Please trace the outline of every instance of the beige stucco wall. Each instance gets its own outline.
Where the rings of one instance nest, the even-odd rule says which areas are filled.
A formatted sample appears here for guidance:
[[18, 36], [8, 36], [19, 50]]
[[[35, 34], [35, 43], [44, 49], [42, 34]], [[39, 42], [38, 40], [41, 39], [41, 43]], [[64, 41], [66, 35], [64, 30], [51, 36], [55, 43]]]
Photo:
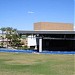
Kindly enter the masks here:
[[21, 39], [21, 42], [25, 45], [23, 46], [28, 46], [28, 39], [27, 38], [25, 39]]
[[57, 23], [45, 22], [36, 22], [38, 23], [34, 23], [34, 30], [74, 30], [74, 28], [73, 24], [69, 23]]

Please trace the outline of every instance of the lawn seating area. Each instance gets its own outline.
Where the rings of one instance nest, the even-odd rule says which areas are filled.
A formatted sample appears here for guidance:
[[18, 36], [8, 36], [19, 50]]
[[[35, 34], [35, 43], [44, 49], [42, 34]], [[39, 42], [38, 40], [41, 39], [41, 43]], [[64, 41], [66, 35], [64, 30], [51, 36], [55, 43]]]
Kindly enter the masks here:
[[74, 69], [75, 67], [74, 62], [75, 64], [74, 59], [75, 61], [75, 55], [71, 54], [73, 55], [64, 54], [66, 55], [60, 54], [39, 54], [33, 53], [35, 54], [31, 53], [32, 54], [28, 53], [11, 53], [13, 52], [9, 53], [5, 52], [0, 52], [0, 75], [75, 75], [75, 69]]

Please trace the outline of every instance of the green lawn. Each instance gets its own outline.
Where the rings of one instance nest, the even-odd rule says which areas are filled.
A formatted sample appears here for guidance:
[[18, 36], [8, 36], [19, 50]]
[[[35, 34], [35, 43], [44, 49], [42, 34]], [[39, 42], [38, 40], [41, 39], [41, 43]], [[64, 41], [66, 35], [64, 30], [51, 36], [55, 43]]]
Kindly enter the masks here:
[[74, 75], [74, 70], [75, 72], [74, 67], [74, 62], [75, 58], [74, 58], [75, 56], [73, 55], [52, 55], [38, 54], [31, 54], [17, 53], [0, 53], [0, 75]]

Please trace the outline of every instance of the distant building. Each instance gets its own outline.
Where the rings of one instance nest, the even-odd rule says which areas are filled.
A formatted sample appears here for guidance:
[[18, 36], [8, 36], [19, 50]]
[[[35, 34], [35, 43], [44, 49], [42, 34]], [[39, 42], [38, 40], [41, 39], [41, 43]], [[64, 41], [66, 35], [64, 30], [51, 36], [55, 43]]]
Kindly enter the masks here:
[[7, 42], [8, 44], [9, 46], [10, 39], [9, 41], [6, 37], [6, 35], [7, 34], [3, 33], [4, 34], [0, 33], [0, 46], [1, 46], [3, 42], [3, 47], [7, 47]]
[[73, 31], [74, 29], [74, 25], [70, 23], [58, 23], [46, 22], [36, 22], [38, 23], [34, 23], [34, 30], [45, 30], [43, 31], [47, 30], [51, 31], [50, 30], [54, 31], [53, 30], [55, 31], [57, 30], [62, 31], [62, 30], [66, 31], [64, 30], [69, 31]]
[[26, 35], [22, 35], [21, 37], [21, 41], [24, 45], [22, 46], [27, 46], [28, 48], [32, 48], [36, 49], [36, 39], [34, 35], [30, 35], [26, 37]]

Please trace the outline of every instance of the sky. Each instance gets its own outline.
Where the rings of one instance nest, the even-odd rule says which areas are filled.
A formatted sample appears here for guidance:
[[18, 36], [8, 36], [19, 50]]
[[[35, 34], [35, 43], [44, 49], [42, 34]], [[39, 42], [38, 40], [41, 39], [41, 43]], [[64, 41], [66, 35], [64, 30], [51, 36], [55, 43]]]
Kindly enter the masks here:
[[37, 22], [57, 22], [62, 23], [60, 22], [65, 23], [74, 23], [75, 21], [74, 19], [75, 15], [74, 16], [75, 7], [74, 9], [75, 5], [74, 7], [75, 0], [0, 0], [0, 28], [3, 27], [11, 27], [15, 28], [19, 30], [33, 30], [33, 24]]

